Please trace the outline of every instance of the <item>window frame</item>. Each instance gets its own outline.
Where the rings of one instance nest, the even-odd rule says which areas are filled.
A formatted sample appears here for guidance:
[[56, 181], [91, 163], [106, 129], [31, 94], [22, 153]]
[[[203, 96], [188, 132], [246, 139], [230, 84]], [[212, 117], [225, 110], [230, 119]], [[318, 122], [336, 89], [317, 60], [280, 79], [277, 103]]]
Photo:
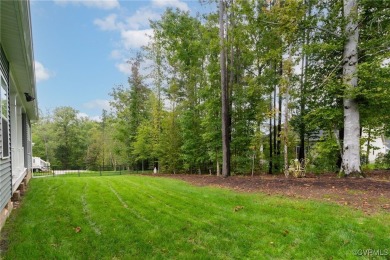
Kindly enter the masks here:
[[[1, 141], [1, 150], [0, 148], [1, 155], [1, 159], [6, 159], [10, 158], [10, 124], [9, 119], [10, 115], [9, 106], [9, 85], [3, 76], [1, 72], [0, 79], [0, 102], [1, 126], [0, 124], [2, 134]], [[3, 104], [3, 100], [5, 100], [5, 107]], [[4, 108], [6, 109], [5, 114], [4, 113]]]

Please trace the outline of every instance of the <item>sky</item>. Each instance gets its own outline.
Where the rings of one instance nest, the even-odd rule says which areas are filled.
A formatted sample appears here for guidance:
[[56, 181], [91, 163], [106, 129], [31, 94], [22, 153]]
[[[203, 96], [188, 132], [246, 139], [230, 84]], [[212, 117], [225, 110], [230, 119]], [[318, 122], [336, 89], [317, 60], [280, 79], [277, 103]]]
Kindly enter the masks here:
[[127, 62], [141, 47], [147, 43], [152, 32], [149, 26], [149, 19], [158, 20], [167, 7], [178, 8], [194, 14], [207, 12], [211, 7], [206, 5], [200, 5], [198, 0], [72, 0], [30, 0], [35, 64], [36, 82], [39, 108], [43, 114], [51, 113], [56, 107], [69, 106], [79, 111], [79, 116], [87, 116], [93, 120], [99, 120], [103, 109], [109, 110], [110, 93], [115, 86], [120, 85], [126, 86], [130, 68]]

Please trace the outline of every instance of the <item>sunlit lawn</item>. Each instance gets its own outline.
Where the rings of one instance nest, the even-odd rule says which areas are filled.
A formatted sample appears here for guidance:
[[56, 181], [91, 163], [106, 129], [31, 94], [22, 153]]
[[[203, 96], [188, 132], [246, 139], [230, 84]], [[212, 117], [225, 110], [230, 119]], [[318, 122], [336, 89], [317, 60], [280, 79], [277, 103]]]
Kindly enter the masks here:
[[150, 171], [137, 171], [137, 172], [125, 170], [117, 170], [109, 171], [105, 170], [101, 171], [97, 170], [96, 171], [88, 170], [51, 170], [53, 171], [35, 172], [33, 174], [34, 177], [50, 177], [48, 176], [57, 177], [73, 177], [77, 176], [81, 177], [102, 176], [119, 175], [134, 174], [138, 174], [153, 173]]
[[[13, 212], [2, 233], [2, 238], [7, 237], [8, 250], [1, 255], [6, 259], [217, 259], [332, 259], [351, 259], [368, 252], [381, 253], [383, 258], [390, 257], [390, 214], [380, 213], [369, 217], [360, 212], [337, 205], [256, 194], [244, 194], [217, 188], [194, 187], [177, 180], [130, 175], [118, 176], [60, 178], [52, 177], [33, 179], [21, 207]], [[370, 249], [382, 251], [362, 251]]]

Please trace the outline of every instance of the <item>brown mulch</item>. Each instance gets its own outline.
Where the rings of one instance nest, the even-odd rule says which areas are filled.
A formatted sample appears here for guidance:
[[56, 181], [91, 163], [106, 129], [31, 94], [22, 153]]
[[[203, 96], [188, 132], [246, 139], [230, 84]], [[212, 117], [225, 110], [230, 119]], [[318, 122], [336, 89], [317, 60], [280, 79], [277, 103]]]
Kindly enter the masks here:
[[335, 174], [323, 174], [321, 175], [307, 174], [305, 178], [297, 178], [291, 177], [287, 178], [283, 175], [266, 175], [268, 174], [253, 176], [232, 176], [225, 178], [213, 175], [181, 174], [170, 175], [164, 174], [153, 175], [159, 177], [168, 177], [183, 180], [197, 186], [213, 186], [231, 189], [242, 192], [261, 192], [270, 195], [281, 195], [291, 197], [306, 199], [335, 202], [341, 205], [349, 206], [369, 214], [381, 211], [386, 212], [390, 212], [390, 171], [373, 171], [368, 173], [366, 178], [340, 178]]

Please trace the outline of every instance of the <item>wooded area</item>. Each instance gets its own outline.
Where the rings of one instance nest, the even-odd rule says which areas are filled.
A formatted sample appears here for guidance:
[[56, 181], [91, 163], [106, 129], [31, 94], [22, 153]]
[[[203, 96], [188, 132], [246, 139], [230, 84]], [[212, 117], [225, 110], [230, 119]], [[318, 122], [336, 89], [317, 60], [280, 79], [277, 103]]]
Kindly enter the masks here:
[[[340, 172], [361, 175], [361, 164], [367, 164], [367, 156], [374, 147], [369, 142], [379, 135], [390, 136], [390, 0], [323, 0], [255, 1], [221, 0], [215, 12], [194, 16], [179, 10], [167, 9], [161, 19], [150, 23], [154, 33], [148, 45], [129, 62], [131, 73], [126, 86], [115, 86], [110, 94], [112, 111], [103, 111], [101, 123], [77, 117], [78, 111], [70, 107], [60, 107], [45, 115], [33, 127], [33, 154], [61, 167], [105, 165], [126, 165], [131, 169], [157, 169], [162, 173], [208, 173], [228, 175], [232, 173], [279, 173], [288, 171], [290, 159], [310, 158], [312, 172]], [[203, 0], [205, 5], [216, 5]], [[361, 138], [364, 131], [368, 138]], [[368, 144], [363, 151], [362, 143]], [[226, 128], [222, 128], [222, 122], [226, 123]]]

